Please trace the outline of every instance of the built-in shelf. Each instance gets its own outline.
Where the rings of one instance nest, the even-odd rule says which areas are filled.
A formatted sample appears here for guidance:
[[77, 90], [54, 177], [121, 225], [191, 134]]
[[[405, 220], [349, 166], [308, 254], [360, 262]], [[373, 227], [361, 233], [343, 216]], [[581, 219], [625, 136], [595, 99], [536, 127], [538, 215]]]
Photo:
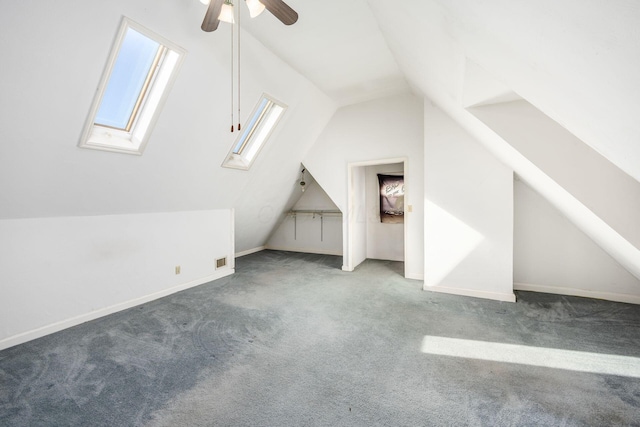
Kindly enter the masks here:
[[338, 210], [290, 210], [287, 215], [293, 216], [299, 214], [307, 214], [328, 215], [342, 215], [342, 212]]
[[313, 215], [314, 219], [317, 214], [320, 218], [320, 233], [321, 241], [323, 241], [324, 233], [324, 216], [342, 216], [342, 212], [338, 210], [294, 210], [287, 211], [287, 216], [292, 216], [294, 219], [294, 240], [297, 240], [297, 216], [302, 214], [303, 215]]

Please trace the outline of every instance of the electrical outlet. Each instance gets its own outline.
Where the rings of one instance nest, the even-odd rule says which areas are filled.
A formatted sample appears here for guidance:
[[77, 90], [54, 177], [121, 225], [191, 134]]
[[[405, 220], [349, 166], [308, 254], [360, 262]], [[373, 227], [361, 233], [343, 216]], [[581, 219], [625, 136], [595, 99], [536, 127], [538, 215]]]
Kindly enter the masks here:
[[407, 212], [411, 213], [413, 210], [413, 209], [412, 205], [408, 205], [407, 208]]
[[175, 267], [175, 274], [178, 275], [181, 273], [181, 265], [180, 267], [179, 265]]

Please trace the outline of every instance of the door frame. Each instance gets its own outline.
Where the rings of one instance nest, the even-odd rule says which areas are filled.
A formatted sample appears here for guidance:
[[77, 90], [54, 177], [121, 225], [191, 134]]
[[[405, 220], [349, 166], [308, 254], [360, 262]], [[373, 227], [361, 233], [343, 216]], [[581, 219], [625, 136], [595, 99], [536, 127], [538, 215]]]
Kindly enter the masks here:
[[[356, 168], [365, 168], [369, 166], [373, 166], [389, 164], [402, 163], [403, 167], [405, 190], [405, 205], [410, 213], [410, 206], [409, 191], [410, 183], [408, 180], [408, 157], [396, 157], [383, 159], [355, 162], [349, 162], [347, 165], [347, 200], [346, 211], [343, 217], [343, 263], [342, 270], [347, 271], [353, 271], [362, 261], [355, 263], [353, 253], [355, 242], [354, 230], [357, 224], [359, 212], [355, 209], [357, 190], [354, 185], [354, 175]], [[403, 274], [406, 278], [406, 262], [409, 257], [409, 248], [407, 244], [407, 240], [409, 229], [409, 225], [405, 216], [404, 227], [404, 254], [405, 266]]]

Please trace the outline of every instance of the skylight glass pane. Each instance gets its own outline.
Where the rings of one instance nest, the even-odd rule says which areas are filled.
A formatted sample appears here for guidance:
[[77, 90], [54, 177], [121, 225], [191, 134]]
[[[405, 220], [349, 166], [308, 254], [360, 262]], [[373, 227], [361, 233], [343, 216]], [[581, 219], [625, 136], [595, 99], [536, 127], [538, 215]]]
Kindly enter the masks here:
[[263, 97], [255, 113], [251, 118], [250, 122], [246, 125], [244, 132], [234, 148], [233, 152], [240, 155], [246, 141], [255, 130], [258, 121], [262, 116], [267, 104], [272, 103], [267, 99]]
[[274, 126], [283, 110], [283, 108], [275, 104], [271, 103], [269, 110], [267, 111], [253, 136], [254, 140], [249, 147], [245, 156], [248, 161], [252, 160], [259, 150]]
[[267, 94], [264, 94], [259, 100], [253, 112], [245, 125], [242, 132], [238, 136], [222, 165], [224, 167], [246, 170], [249, 169], [263, 146], [274, 130], [287, 107]]
[[128, 27], [126, 35], [121, 46], [95, 120], [96, 124], [122, 129], [126, 128], [142, 89], [160, 45], [155, 41]]
[[179, 59], [180, 55], [173, 51], [169, 50], [166, 55], [161, 68], [156, 75], [154, 86], [163, 90], [152, 90], [147, 94], [146, 105], [145, 109], [140, 112], [138, 121], [133, 131], [133, 135], [137, 140], [141, 140], [148, 129], [154, 114], [164, 92], [165, 86], [166, 88]]

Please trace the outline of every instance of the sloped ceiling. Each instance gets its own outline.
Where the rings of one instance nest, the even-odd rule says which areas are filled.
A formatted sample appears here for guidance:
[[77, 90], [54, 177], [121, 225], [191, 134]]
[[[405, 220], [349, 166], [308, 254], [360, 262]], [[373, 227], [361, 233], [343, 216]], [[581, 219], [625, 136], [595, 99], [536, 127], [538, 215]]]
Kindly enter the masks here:
[[[529, 3], [494, 0], [481, 2], [469, 1], [407, 1], [393, 4], [382, 0], [368, 0], [388, 44], [409, 82], [518, 173], [534, 188], [634, 275], [640, 279], [640, 249], [634, 246], [638, 230], [634, 220], [627, 224], [633, 230], [629, 234], [585, 206], [586, 201], [557, 182], [556, 176], [548, 176], [481, 123], [465, 108], [468, 91], [480, 92], [465, 79], [468, 66], [480, 68], [504, 89], [497, 97], [521, 98], [585, 143], [631, 178], [633, 190], [623, 196], [635, 205], [640, 199], [640, 128], [639, 112], [640, 80], [636, 78], [640, 69], [640, 5], [630, 0], [612, 3], [567, 1], [559, 3], [548, 1]], [[604, 178], [602, 170], [580, 170], [580, 166], [569, 161], [563, 167], [584, 174], [594, 173]], [[626, 218], [637, 217], [637, 208], [624, 211]], [[616, 190], [617, 184], [598, 181], [599, 185], [611, 185], [610, 191]], [[617, 203], [615, 209], [625, 209]], [[528, 131], [538, 134], [535, 128]]]
[[[400, 2], [385, 0], [342, 2], [331, 0], [322, 2], [295, 2], [295, 6], [305, 7], [305, 18], [313, 23], [292, 41], [264, 32], [254, 33], [263, 43], [341, 104], [345, 102], [331, 90], [370, 86], [370, 94], [379, 83], [373, 75], [359, 70], [371, 70], [379, 58], [388, 58], [389, 51], [411, 89], [434, 103], [551, 201], [573, 221], [582, 223], [582, 230], [640, 278], [640, 251], [631, 244], [636, 232], [629, 235], [589, 210], [584, 203], [556, 182], [554, 176], [548, 176], [481, 122], [467, 109], [470, 105], [523, 100], [561, 126], [631, 178], [633, 191], [625, 196], [633, 200], [640, 200], [640, 105], [640, 28], [640, 4], [630, 0], [611, 3], [572, 0], [564, 1], [516, 2], [505, 0], [407, 0]], [[357, 48], [367, 55], [331, 55], [343, 48]], [[380, 40], [381, 34], [383, 42], [374, 45], [352, 44], [354, 40]], [[377, 24], [362, 25], [372, 14]], [[565, 167], [574, 171], [581, 166], [569, 163]], [[637, 214], [635, 208], [624, 212], [626, 216]], [[327, 10], [334, 12], [334, 17], [327, 18]], [[342, 25], [346, 17], [353, 25]], [[487, 77], [480, 79], [469, 78], [483, 74]], [[331, 43], [316, 42], [326, 37]]]
[[266, 46], [340, 104], [356, 102], [406, 88], [405, 78], [412, 89], [435, 99], [445, 95], [462, 105], [465, 62], [469, 59], [485, 69], [508, 88], [538, 108], [640, 182], [640, 78], [640, 4], [633, 0], [610, 2], [573, 0], [561, 1], [516, 2], [507, 0], [405, 0], [400, 2], [385, 0], [324, 0], [320, 2], [288, 0], [300, 14], [300, 21], [292, 27], [283, 27], [271, 16], [246, 22], [245, 28]]
[[[228, 25], [213, 33], [204, 33], [200, 27], [206, 8], [197, 0], [155, 0], [92, 2], [69, 0], [50, 2], [26, 0], [18, 2], [0, 2], [0, 49], [3, 53], [0, 83], [0, 219], [129, 214], [235, 208], [236, 217], [236, 249], [240, 251], [257, 247], [264, 243], [295, 188], [302, 158], [335, 110], [335, 103], [311, 82], [246, 33], [243, 38], [242, 117], [234, 119], [245, 121], [262, 93], [266, 92], [289, 105], [285, 116], [249, 172], [220, 167], [238, 133], [230, 133], [230, 34]], [[143, 155], [135, 156], [77, 148], [77, 144], [118, 28], [123, 15], [183, 47], [188, 53]]]
[[[0, 217], [7, 218], [240, 207], [247, 212], [260, 212], [260, 200], [262, 176], [278, 175], [277, 181], [294, 187], [302, 157], [338, 105], [345, 105], [410, 90], [443, 105], [463, 111], [465, 67], [471, 60], [511, 91], [532, 104], [640, 182], [640, 24], [640, 4], [633, 0], [611, 2], [578, 0], [525, 2], [502, 0], [405, 0], [401, 2], [385, 0], [287, 0], [301, 14], [297, 24], [286, 27], [268, 13], [250, 21], [245, 10], [242, 26], [246, 32], [243, 105], [251, 106], [264, 89], [290, 102], [290, 123], [296, 123], [295, 129], [282, 127], [280, 148], [263, 153], [260, 166], [248, 174], [218, 168], [234, 137], [228, 134], [228, 26], [208, 35], [199, 29], [206, 7], [196, 0], [84, 2], [76, 0], [49, 2], [29, 1], [2, 2], [0, 17], [5, 67], [1, 71], [0, 125], [0, 180], [8, 184], [0, 195]], [[146, 153], [141, 159], [82, 151], [75, 146], [121, 16], [128, 16], [178, 42], [190, 52]], [[46, 33], [35, 32], [30, 22], [46, 22]], [[216, 192], [218, 182], [232, 183], [230, 191]], [[260, 243], [260, 236], [241, 245], [244, 250]]]
[[571, 0], [560, 2], [546, 0], [535, 2], [516, 2], [505, 0], [476, 1], [472, 0], [441, 1], [431, 0], [408, 0], [401, 2], [390, 2], [386, 0], [368, 0], [383, 34], [401, 69], [411, 84], [433, 98], [448, 97], [461, 105], [464, 68], [467, 57], [492, 74], [509, 88], [552, 118], [634, 178], [640, 181], [640, 102], [640, 78], [640, 4], [632, 0], [613, 2]]
[[297, 24], [288, 27], [283, 25], [267, 12], [252, 20], [245, 19], [242, 26], [286, 62], [314, 83], [324, 92], [340, 105], [350, 104], [369, 100], [409, 90], [409, 87], [389, 48], [378, 26], [378, 22], [365, 0], [325, 0], [319, 1], [287, 0], [289, 4], [300, 14]]

